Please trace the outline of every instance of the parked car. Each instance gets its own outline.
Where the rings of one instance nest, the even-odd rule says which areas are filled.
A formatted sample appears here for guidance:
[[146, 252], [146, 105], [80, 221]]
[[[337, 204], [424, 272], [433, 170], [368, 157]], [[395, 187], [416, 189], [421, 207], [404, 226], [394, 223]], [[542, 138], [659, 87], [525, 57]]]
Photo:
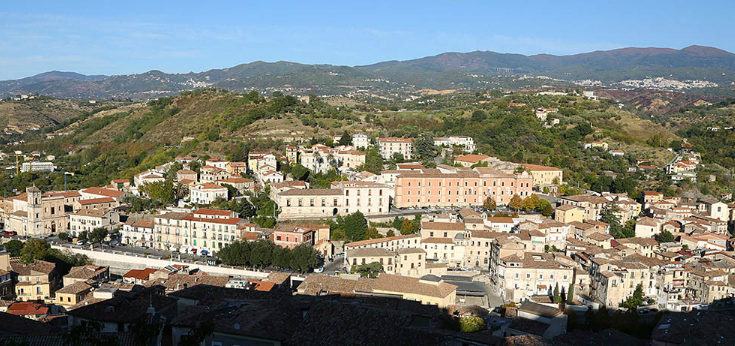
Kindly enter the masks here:
[[323, 267], [315, 268], [314, 271], [316, 273], [322, 273], [324, 271], [324, 267], [322, 266]]

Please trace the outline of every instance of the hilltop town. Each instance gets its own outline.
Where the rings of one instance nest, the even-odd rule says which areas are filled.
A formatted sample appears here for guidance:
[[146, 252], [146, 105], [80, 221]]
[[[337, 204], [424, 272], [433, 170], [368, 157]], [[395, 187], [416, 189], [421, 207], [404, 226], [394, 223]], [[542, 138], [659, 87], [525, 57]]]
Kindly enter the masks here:
[[[637, 145], [590, 125], [570, 124], [559, 106], [564, 99], [606, 110], [610, 105], [590, 92], [575, 96], [551, 95], [506, 96], [491, 102], [521, 114], [539, 130], [564, 134], [564, 150], [584, 158], [575, 164], [600, 174], [586, 177], [571, 166], [540, 164], [488, 145], [488, 139], [473, 136], [476, 130], [455, 129], [443, 136], [352, 129], [310, 139], [294, 137], [288, 142], [254, 147], [235, 145], [234, 154], [202, 150], [218, 143], [220, 136], [184, 137], [164, 155], [151, 154], [159, 163], [111, 171], [104, 167], [120, 163], [91, 159], [80, 171], [67, 171], [71, 159], [90, 150], [92, 142], [67, 154], [45, 149], [39, 141], [34, 151], [22, 151], [36, 142], [9, 144], [18, 150], [3, 155], [8, 180], [17, 186], [0, 204], [5, 252], [0, 255], [2, 309], [9, 324], [27, 324], [28, 332], [7, 327], [3, 332], [20, 341], [39, 335], [58, 341], [73, 331], [86, 341], [94, 337], [130, 340], [154, 325], [145, 342], [218, 342], [228, 340], [300, 343], [345, 342], [346, 336], [329, 336], [329, 330], [345, 322], [356, 333], [350, 341], [421, 339], [431, 343], [499, 344], [516, 340], [575, 344], [575, 340], [607, 337], [634, 342], [693, 339], [678, 327], [686, 318], [731, 319], [735, 286], [735, 255], [731, 231], [735, 216], [732, 194], [715, 185], [722, 176], [706, 173], [702, 156], [687, 140], [652, 136]], [[59, 144], [82, 133], [92, 134], [90, 121], [84, 117], [70, 130], [61, 129], [45, 139]], [[152, 110], [143, 119], [177, 112], [183, 101], [163, 99], [149, 103]], [[123, 120], [112, 111], [93, 119], [96, 132]], [[357, 320], [392, 319], [379, 333]], [[486, 112], [475, 111], [465, 120], [477, 124], [489, 121]], [[181, 148], [195, 148], [186, 154], [165, 158]], [[266, 100], [249, 94], [254, 102], [276, 102], [280, 96]], [[310, 100], [282, 99], [304, 107]], [[208, 321], [211, 332], [201, 332], [201, 321]], [[148, 131], [128, 138], [146, 138]], [[561, 154], [556, 162], [571, 162]], [[710, 194], [700, 191], [710, 185]]]

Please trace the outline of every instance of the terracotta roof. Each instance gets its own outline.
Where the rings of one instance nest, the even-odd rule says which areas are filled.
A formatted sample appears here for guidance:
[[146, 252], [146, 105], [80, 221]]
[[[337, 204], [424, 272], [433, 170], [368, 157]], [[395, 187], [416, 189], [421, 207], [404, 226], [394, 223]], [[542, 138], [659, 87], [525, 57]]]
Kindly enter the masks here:
[[389, 142], [408, 143], [413, 143], [415, 139], [411, 138], [391, 137], [382, 137], [378, 138], [379, 143], [380, 142]]
[[49, 313], [49, 308], [45, 305], [40, 303], [34, 302], [18, 302], [9, 306], [7, 310], [8, 313], [13, 315], [20, 316], [45, 315]]
[[342, 191], [338, 189], [292, 189], [285, 191], [279, 193], [283, 196], [330, 196], [341, 195]]
[[386, 249], [380, 248], [358, 248], [354, 249], [351, 249], [347, 255], [350, 257], [374, 257], [391, 256], [395, 255], [395, 253]]
[[92, 187], [81, 190], [82, 193], [86, 193], [91, 194], [98, 195], [115, 198], [118, 198], [124, 195], [124, 192], [114, 189], [107, 188], [101, 187]]
[[490, 158], [490, 156], [479, 154], [468, 154], [464, 155], [456, 156], [455, 161], [457, 161], [471, 163], [476, 163]]
[[229, 210], [212, 209], [204, 208], [200, 208], [202, 209], [198, 209], [193, 212], [195, 214], [205, 215], [216, 216], [228, 216], [232, 215], [233, 212]]
[[113, 203], [117, 200], [111, 197], [102, 197], [100, 198], [95, 198], [79, 200], [80, 205], [89, 205], [98, 204], [109, 203]]
[[464, 231], [465, 227], [465, 224], [460, 222], [435, 222], [432, 221], [428, 222], [421, 222], [421, 229], [436, 230]]
[[34, 260], [31, 264], [26, 264], [20, 261], [15, 259], [10, 261], [10, 263], [12, 270], [20, 275], [26, 276], [32, 274], [32, 272], [38, 272], [46, 274], [50, 274], [56, 267], [55, 263], [39, 260]]
[[102, 266], [90, 265], [86, 265], [82, 266], [78, 266], [72, 267], [68, 274], [64, 276], [65, 278], [86, 279], [91, 279], [95, 277], [103, 272], [107, 271], [107, 267]]
[[152, 273], [156, 272], [157, 270], [153, 268], [147, 268], [143, 269], [134, 269], [130, 270], [123, 275], [124, 278], [133, 278], [139, 280], [147, 281]]
[[561, 171], [561, 169], [556, 167], [547, 166], [530, 164], [523, 164], [524, 169], [528, 171]]
[[69, 285], [67, 285], [60, 289], [56, 291], [56, 294], [78, 294], [87, 291], [91, 290], [92, 286], [83, 281], [79, 281]]
[[428, 243], [447, 244], [454, 244], [453, 239], [449, 238], [448, 238], [429, 237], [422, 240], [422, 243]]

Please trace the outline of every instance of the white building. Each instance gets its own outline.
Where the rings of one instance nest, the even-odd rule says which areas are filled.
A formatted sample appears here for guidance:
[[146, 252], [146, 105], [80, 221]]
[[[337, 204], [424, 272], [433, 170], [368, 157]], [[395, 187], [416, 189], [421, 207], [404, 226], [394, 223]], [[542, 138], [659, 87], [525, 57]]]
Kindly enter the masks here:
[[477, 149], [473, 138], [465, 136], [451, 136], [449, 137], [440, 137], [434, 138], [434, 145], [441, 147], [448, 147], [459, 146], [463, 148], [464, 152], [473, 152]]
[[370, 143], [370, 139], [366, 134], [362, 133], [357, 133], [352, 136], [352, 146], [359, 149], [364, 148], [365, 149], [369, 147]]
[[147, 247], [154, 247], [154, 240], [153, 233], [154, 223], [153, 219], [139, 218], [135, 220], [128, 220], [123, 226], [121, 232], [121, 240], [123, 244]]
[[22, 163], [21, 168], [20, 167], [21, 172], [53, 172], [57, 167], [51, 162], [31, 161], [33, 162], [26, 162]]
[[81, 209], [69, 215], [69, 233], [76, 236], [85, 231], [91, 233], [94, 229], [101, 228], [111, 231], [119, 221], [119, 217], [117, 213], [109, 209]]
[[210, 204], [219, 199], [228, 199], [228, 189], [224, 186], [219, 185], [214, 183], [204, 183], [196, 186], [190, 190], [190, 202], [198, 204]]
[[381, 156], [385, 159], [392, 159], [394, 155], [398, 154], [402, 155], [405, 160], [411, 160], [413, 157], [413, 148], [414, 138], [382, 137], [378, 139], [378, 143], [379, 149]]

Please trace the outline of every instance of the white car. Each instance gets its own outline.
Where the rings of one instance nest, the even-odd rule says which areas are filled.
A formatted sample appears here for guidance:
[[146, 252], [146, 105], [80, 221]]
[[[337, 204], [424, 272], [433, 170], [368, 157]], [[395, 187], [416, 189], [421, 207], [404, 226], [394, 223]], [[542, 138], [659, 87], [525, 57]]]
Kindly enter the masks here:
[[324, 271], [324, 267], [322, 266], [323, 267], [315, 268], [314, 271], [316, 273], [322, 273]]

